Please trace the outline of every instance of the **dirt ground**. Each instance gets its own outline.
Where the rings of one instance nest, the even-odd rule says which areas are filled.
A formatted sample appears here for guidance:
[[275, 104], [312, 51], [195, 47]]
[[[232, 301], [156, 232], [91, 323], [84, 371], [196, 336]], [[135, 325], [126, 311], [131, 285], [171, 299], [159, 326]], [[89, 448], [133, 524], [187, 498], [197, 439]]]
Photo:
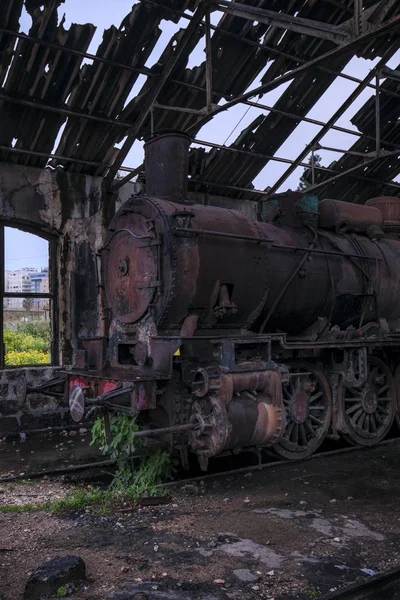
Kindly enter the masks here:
[[[70, 554], [80, 555], [87, 563], [88, 585], [74, 594], [74, 598], [127, 600], [137, 598], [172, 600], [218, 600], [291, 599], [311, 600], [348, 583], [367, 578], [373, 574], [400, 565], [400, 480], [399, 463], [400, 441], [379, 448], [326, 457], [288, 466], [277, 466], [258, 472], [208, 481], [203, 484], [171, 488], [171, 502], [165, 505], [132, 509], [128, 507], [109, 515], [101, 515], [92, 511], [76, 511], [55, 515], [45, 511], [31, 512], [0, 513], [0, 592], [6, 600], [20, 599], [28, 574], [47, 559]], [[0, 485], [0, 503], [4, 505], [40, 502], [65, 495], [72, 486], [65, 479], [59, 478]]]

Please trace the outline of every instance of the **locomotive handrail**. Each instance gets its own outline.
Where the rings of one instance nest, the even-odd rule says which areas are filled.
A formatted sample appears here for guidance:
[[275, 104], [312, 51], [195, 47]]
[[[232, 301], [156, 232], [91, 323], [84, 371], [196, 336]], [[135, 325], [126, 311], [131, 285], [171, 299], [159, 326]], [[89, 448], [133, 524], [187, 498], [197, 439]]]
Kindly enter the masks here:
[[196, 229], [181, 227], [176, 227], [172, 229], [173, 233], [189, 233], [193, 235], [208, 235], [220, 237], [227, 237], [235, 239], [239, 239], [251, 241], [259, 243], [267, 242], [270, 243], [274, 241], [268, 238], [251, 236], [240, 234], [201, 229]]
[[352, 258], [357, 258], [371, 260], [382, 260], [382, 258], [375, 257], [371, 257], [366, 255], [358, 254], [352, 254], [344, 252], [336, 251], [332, 251], [321, 249], [309, 249], [305, 247], [294, 246], [288, 245], [282, 245], [278, 243], [272, 243], [271, 246], [275, 248], [286, 249], [291, 250], [308, 252], [321, 254], [338, 256]]
[[207, 235], [252, 241], [258, 243], [271, 243], [271, 247], [296, 251], [301, 251], [327, 255], [338, 256], [352, 258], [357, 258], [369, 260], [382, 260], [381, 258], [358, 254], [352, 254], [344, 252], [319, 249], [288, 245], [280, 244], [275, 242], [270, 238], [250, 236], [240, 234], [201, 229], [196, 229], [181, 227], [176, 227], [172, 230], [174, 234], [187, 233], [194, 235]]
[[152, 237], [151, 235], [144, 235], [140, 236], [135, 234], [131, 231], [130, 230], [125, 228], [121, 228], [113, 233], [107, 243], [100, 250], [100, 252], [106, 249], [109, 245], [115, 236], [120, 233], [123, 232], [127, 233], [136, 239], [148, 239]]

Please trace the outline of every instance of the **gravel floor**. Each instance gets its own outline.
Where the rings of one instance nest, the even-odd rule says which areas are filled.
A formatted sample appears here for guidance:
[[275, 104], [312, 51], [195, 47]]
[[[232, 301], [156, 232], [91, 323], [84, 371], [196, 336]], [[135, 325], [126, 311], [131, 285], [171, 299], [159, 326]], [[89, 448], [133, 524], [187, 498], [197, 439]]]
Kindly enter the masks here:
[[[144, 594], [149, 599], [247, 600], [261, 598], [312, 600], [331, 590], [400, 564], [400, 476], [398, 468], [400, 441], [378, 448], [318, 459], [239, 476], [229, 476], [197, 485], [190, 484], [172, 490], [171, 502], [166, 505], [142, 508], [123, 507], [113, 514], [101, 515], [93, 511], [77, 511], [56, 515], [44, 511], [0, 513], [0, 593], [8, 600], [20, 599], [29, 573], [46, 559], [68, 554], [77, 554], [86, 561], [89, 580], [86, 587], [75, 594], [75, 598], [128, 600]], [[6, 505], [44, 502], [67, 494], [72, 484], [60, 478], [0, 485], [0, 503]]]

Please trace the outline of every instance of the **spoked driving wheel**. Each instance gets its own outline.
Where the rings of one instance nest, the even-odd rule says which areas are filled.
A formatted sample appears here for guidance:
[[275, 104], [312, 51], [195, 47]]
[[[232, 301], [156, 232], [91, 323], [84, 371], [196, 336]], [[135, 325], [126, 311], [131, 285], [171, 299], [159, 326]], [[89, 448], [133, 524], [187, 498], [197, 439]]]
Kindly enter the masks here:
[[293, 362], [290, 368], [290, 378], [288, 383], [283, 386], [283, 399], [286, 411], [287, 425], [284, 434], [279, 443], [274, 446], [275, 451], [280, 455], [289, 459], [302, 459], [311, 455], [323, 442], [331, 422], [332, 410], [331, 394], [328, 382], [322, 373], [312, 363], [302, 362]]
[[350, 443], [366, 446], [372, 446], [378, 443], [386, 436], [390, 429], [396, 413], [396, 399], [394, 379], [390, 370], [383, 361], [375, 357], [368, 357], [368, 373], [366, 382], [361, 388], [343, 387], [341, 393], [340, 409], [343, 422], [348, 432], [341, 435]]

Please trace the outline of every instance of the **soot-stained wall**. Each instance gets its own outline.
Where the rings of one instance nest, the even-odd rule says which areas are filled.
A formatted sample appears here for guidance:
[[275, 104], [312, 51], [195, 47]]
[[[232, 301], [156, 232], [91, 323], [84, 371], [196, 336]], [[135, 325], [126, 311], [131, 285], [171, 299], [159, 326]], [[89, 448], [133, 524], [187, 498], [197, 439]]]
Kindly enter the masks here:
[[[72, 363], [73, 353], [78, 346], [78, 336], [89, 337], [102, 335], [104, 323], [97, 291], [95, 264], [95, 256], [102, 244], [107, 223], [115, 209], [115, 199], [102, 193], [102, 179], [2, 163], [0, 167], [0, 218], [4, 224], [30, 230], [34, 233], [50, 235], [55, 242], [55, 274], [57, 285], [57, 334], [59, 350], [58, 365], [68, 365]], [[29, 397], [23, 406], [18, 406], [15, 401], [14, 382], [21, 368], [5, 369], [0, 376], [0, 433], [10, 432], [20, 428], [26, 429], [54, 424], [64, 424], [70, 420], [65, 406], [48, 397], [36, 394]], [[38, 367], [22, 369], [26, 375], [28, 385], [36, 385], [53, 377], [58, 369]]]
[[[103, 336], [104, 322], [101, 297], [98, 292], [96, 254], [102, 246], [109, 221], [118, 207], [141, 187], [136, 184], [128, 184], [122, 187], [116, 196], [105, 193], [102, 179], [59, 171], [55, 172], [5, 163], [0, 163], [0, 218], [4, 224], [30, 230], [34, 233], [50, 235], [55, 241], [55, 274], [57, 285], [57, 327], [56, 332], [59, 351], [58, 362], [60, 366], [72, 365], [74, 351], [80, 346], [80, 339]], [[21, 407], [15, 401], [15, 381], [21, 371], [25, 373], [28, 385], [35, 386], [55, 376], [60, 367], [9, 368], [0, 373], [0, 436], [5, 433], [53, 425], [62, 425], [70, 423], [65, 400], [58, 401], [40, 394], [31, 395]], [[191, 194], [191, 199], [201, 204], [213, 204], [230, 208], [236, 208], [255, 218], [256, 203], [228, 199], [200, 194]]]

